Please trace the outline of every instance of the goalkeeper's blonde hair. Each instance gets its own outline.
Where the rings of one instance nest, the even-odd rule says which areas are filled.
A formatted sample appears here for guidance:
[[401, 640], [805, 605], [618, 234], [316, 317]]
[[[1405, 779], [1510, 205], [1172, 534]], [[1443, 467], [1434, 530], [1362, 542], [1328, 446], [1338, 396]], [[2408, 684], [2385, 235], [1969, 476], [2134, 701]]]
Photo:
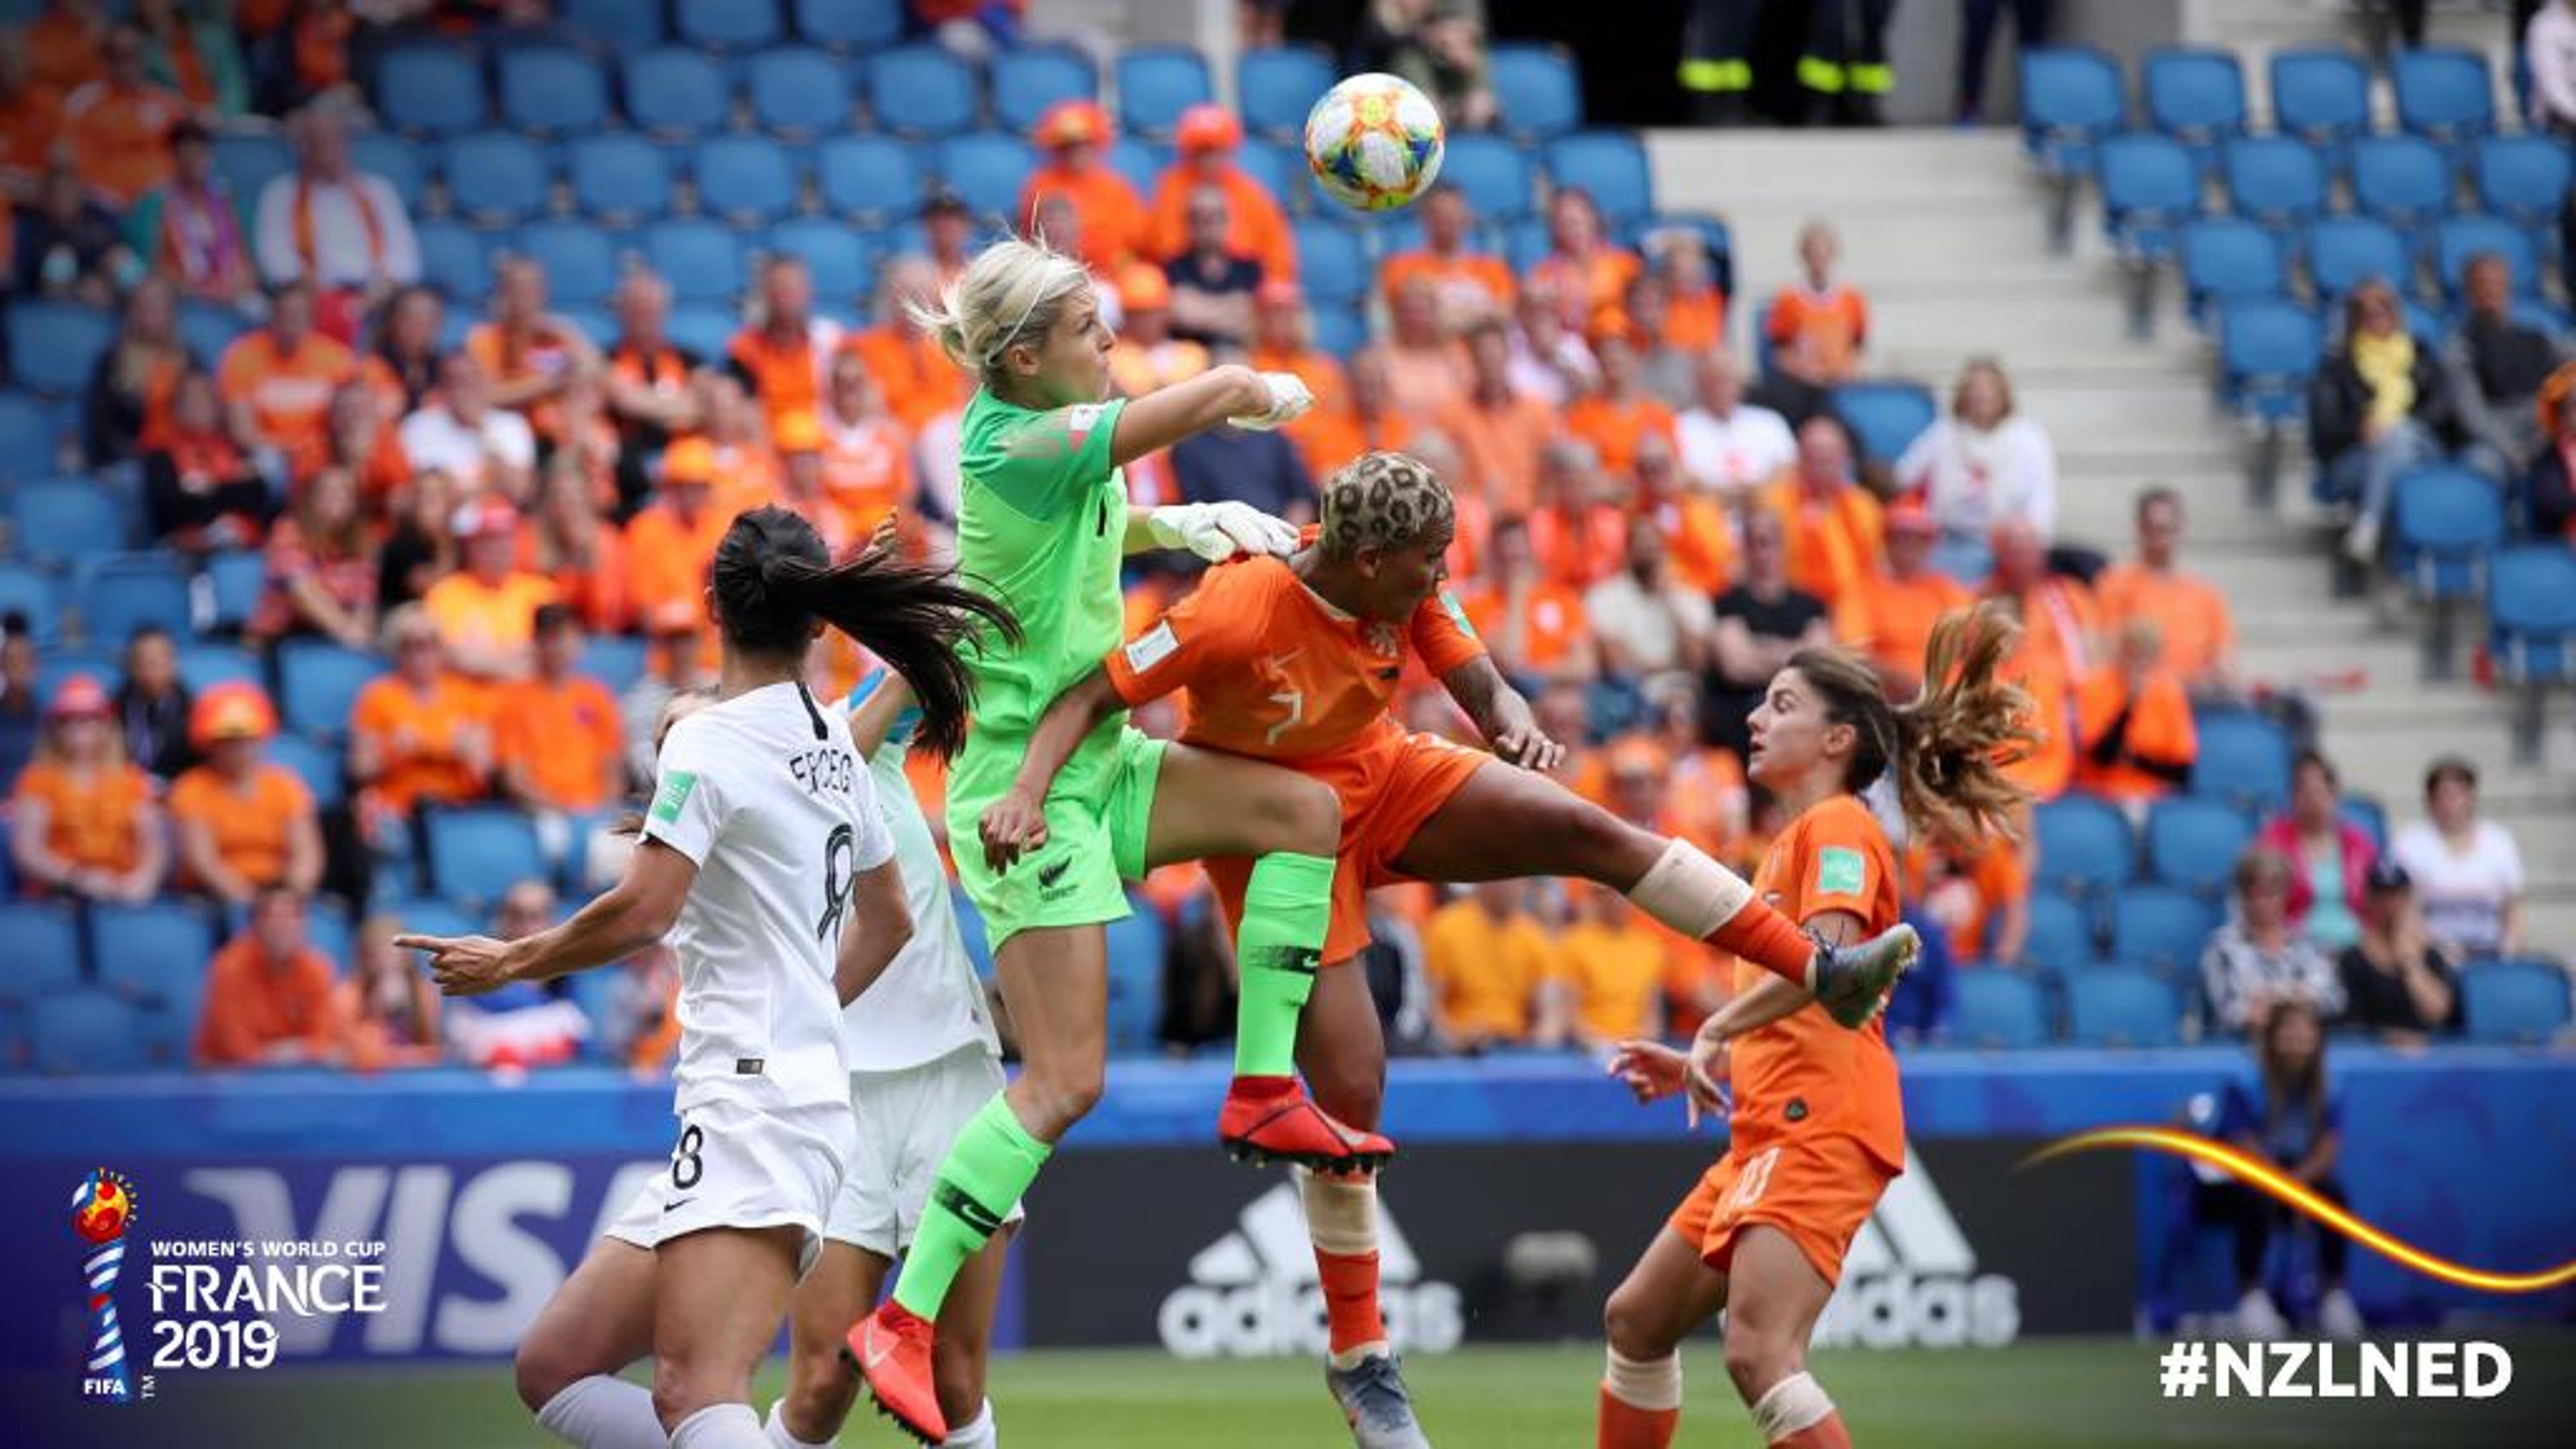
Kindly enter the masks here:
[[916, 325], [935, 338], [952, 360], [988, 386], [1004, 377], [1003, 357], [1013, 345], [1040, 346], [1070, 303], [1093, 287], [1091, 276], [1080, 261], [1049, 248], [1044, 241], [1012, 238], [988, 246], [932, 304], [912, 303], [907, 308]]

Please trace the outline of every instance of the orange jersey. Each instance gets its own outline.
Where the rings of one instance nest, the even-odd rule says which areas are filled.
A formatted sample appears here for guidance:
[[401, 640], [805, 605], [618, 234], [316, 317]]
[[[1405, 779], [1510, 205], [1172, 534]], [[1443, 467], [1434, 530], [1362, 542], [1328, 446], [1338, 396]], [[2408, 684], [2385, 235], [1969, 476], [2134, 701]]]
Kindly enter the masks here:
[[66, 92], [102, 76], [106, 68], [101, 46], [105, 25], [94, 16], [65, 6], [49, 8], [28, 24], [23, 36], [27, 73], [34, 86]]
[[851, 334], [842, 344], [845, 349], [858, 353], [867, 364], [886, 399], [887, 405], [908, 429], [916, 431], [943, 414], [962, 409], [973, 389], [967, 373], [946, 355], [935, 338], [923, 332], [905, 336], [885, 326]]
[[31, 189], [49, 167], [62, 127], [61, 93], [40, 85], [29, 85], [6, 98], [5, 106], [0, 106], [0, 175], [23, 180]]
[[1801, 287], [1785, 289], [1775, 298], [1766, 331], [1784, 363], [1795, 364], [1794, 370], [1818, 380], [1839, 381], [1852, 376], [1868, 332], [1867, 304], [1858, 290], [1842, 286], [1820, 294]]
[[1593, 319], [1619, 310], [1643, 264], [1635, 254], [1613, 246], [1601, 246], [1582, 258], [1552, 252], [1530, 267], [1529, 281], [1532, 286], [1553, 285], [1563, 300], [1563, 315], [1567, 326], [1579, 332], [1588, 331]]
[[2116, 636], [2132, 620], [2145, 617], [2158, 627], [2162, 640], [2160, 662], [2188, 681], [2226, 666], [2235, 651], [2235, 630], [2226, 597], [2204, 580], [2190, 574], [2155, 572], [2131, 563], [2106, 568], [2093, 584], [2105, 631]]
[[1639, 440], [1649, 432], [1661, 435], [1673, 454], [1678, 455], [1678, 440], [1675, 414], [1665, 404], [1640, 394], [1621, 403], [1596, 393], [1579, 399], [1565, 410], [1564, 420], [1567, 431], [1593, 446], [1605, 471], [1624, 477], [1633, 475]]
[[[1903, 1119], [1895, 1062], [1877, 1020], [1858, 1031], [1847, 1030], [1813, 1004], [1736, 1040], [1730, 1057], [1734, 1104], [1730, 1157], [1744, 1158], [1786, 1140], [1837, 1135], [1855, 1137], [1890, 1173], [1903, 1168]], [[1831, 911], [1858, 916], [1864, 936], [1896, 926], [1900, 913], [1896, 861], [1884, 831], [1857, 797], [1840, 793], [1806, 810], [1775, 840], [1753, 882], [1755, 893], [1800, 927]], [[1738, 962], [1734, 988], [1744, 991], [1768, 974], [1759, 966]]]
[[1727, 297], [1711, 286], [1702, 292], [1674, 295], [1668, 302], [1662, 343], [1681, 352], [1696, 354], [1719, 345], [1725, 334]]
[[45, 849], [59, 860], [77, 868], [119, 874], [135, 869], [143, 859], [140, 813], [152, 800], [152, 782], [142, 770], [129, 764], [103, 765], [82, 778], [60, 762], [39, 758], [23, 768], [12, 795], [20, 807], [40, 803], [46, 816]]
[[695, 629], [705, 623], [704, 595], [714, 557], [733, 516], [714, 507], [702, 508], [694, 522], [684, 521], [676, 510], [659, 503], [638, 513], [627, 526], [628, 595], [647, 632]]
[[[2161, 668], [2150, 673], [2133, 695], [2127, 675], [2116, 663], [2101, 666], [2078, 688], [2076, 698], [2079, 755], [2075, 779], [2079, 787], [2118, 801], [2151, 800], [2172, 793], [2177, 784], [2140, 767], [2142, 761], [2186, 768], [2196, 759], [2197, 741], [2190, 703], [2177, 675]], [[2123, 756], [2108, 766], [2096, 762], [2092, 752], [2124, 710], [2128, 715]]]
[[1589, 1040], [1608, 1041], [1650, 1035], [1658, 1028], [1655, 1004], [1670, 974], [1669, 939], [1653, 923], [1623, 908], [1624, 919], [1613, 925], [1587, 919], [1569, 927], [1560, 938], [1558, 979], [1572, 994], [1578, 1031]]
[[125, 90], [102, 80], [73, 90], [64, 103], [62, 137], [73, 167], [84, 186], [110, 200], [119, 210], [130, 209], [138, 200], [170, 179], [175, 161], [167, 137], [173, 125], [188, 114], [187, 101], [177, 93], [149, 84]]
[[326, 1050], [341, 1040], [341, 1030], [333, 968], [327, 957], [308, 947], [282, 969], [270, 963], [255, 938], [245, 935], [222, 948], [207, 964], [203, 1006], [194, 1036], [193, 1057], [198, 1066], [253, 1065], [272, 1047], [298, 1040], [314, 1050]]
[[901, 423], [890, 417], [870, 417], [848, 425], [827, 414], [823, 418], [822, 485], [843, 527], [852, 538], [865, 539], [889, 511], [909, 512], [917, 493], [909, 436]]
[[555, 684], [536, 678], [505, 686], [500, 693], [495, 724], [494, 758], [503, 766], [516, 766], [540, 801], [550, 807], [572, 812], [604, 809], [613, 799], [608, 773], [610, 763], [623, 758], [624, 738], [617, 702], [599, 680], [576, 675]]
[[2006, 836], [1982, 837], [1971, 854], [1944, 853], [1919, 843], [1907, 851], [1908, 876], [1920, 893], [1923, 911], [1946, 933], [1954, 955], [1963, 960], [1994, 961], [1999, 945], [1994, 929], [2005, 904], [2030, 893], [2030, 864], [2020, 844]]
[[1497, 405], [1487, 405], [1470, 392], [1448, 407], [1436, 422], [1440, 430], [1457, 447], [1461, 467], [1454, 492], [1477, 496], [1502, 513], [1525, 514], [1533, 508], [1540, 460], [1546, 446], [1557, 435], [1557, 412], [1538, 399], [1514, 392]]
[[359, 378], [358, 359], [345, 344], [319, 333], [306, 334], [291, 353], [281, 351], [273, 334], [265, 330], [244, 334], [224, 351], [217, 373], [218, 388], [226, 403], [247, 405], [260, 440], [285, 450], [298, 477], [306, 477], [329, 461], [329, 416], [332, 400], [339, 388]]
[[745, 327], [731, 339], [726, 355], [762, 407], [770, 429], [776, 434], [784, 418], [796, 413], [816, 413], [820, 408], [824, 378], [839, 344], [838, 327], [819, 322], [809, 325], [805, 335], [782, 342], [762, 328]]
[[1482, 314], [1505, 315], [1516, 298], [1517, 288], [1507, 264], [1501, 258], [1464, 252], [1444, 257], [1425, 248], [1393, 255], [1380, 264], [1380, 290], [1389, 304], [1417, 277], [1429, 280], [1445, 314], [1457, 319]]
[[[1519, 641], [1520, 657], [1508, 661], [1515, 667], [1545, 674], [1566, 660], [1578, 642], [1588, 635], [1588, 620], [1579, 591], [1549, 580], [1541, 580], [1530, 588], [1525, 621], [1525, 637]], [[1467, 596], [1466, 612], [1478, 635], [1509, 638], [1510, 600], [1500, 589], [1487, 586]]]
[[1912, 580], [1900, 580], [1880, 570], [1865, 576], [1838, 601], [1834, 610], [1834, 627], [1840, 643], [1864, 651], [1891, 679], [1920, 679], [1931, 632], [1942, 616], [1974, 602], [1966, 587], [1944, 573], [1928, 570]]
[[468, 731], [485, 723], [487, 691], [460, 677], [446, 674], [422, 694], [399, 677], [388, 675], [371, 681], [357, 696], [350, 723], [352, 734], [368, 738], [376, 747], [381, 768], [370, 790], [375, 801], [388, 810], [407, 813], [415, 802], [460, 803], [480, 796], [484, 780], [465, 755], [462, 743]]
[[1735, 565], [1734, 535], [1723, 506], [1705, 495], [1693, 494], [1663, 501], [1647, 510], [1663, 533], [1669, 566], [1675, 579], [1694, 592], [1713, 597], [1729, 589]]
[[275, 885], [285, 878], [296, 823], [313, 817], [315, 806], [309, 789], [291, 769], [272, 763], [263, 763], [246, 782], [235, 783], [206, 765], [183, 772], [169, 789], [168, 808], [174, 821], [198, 824], [209, 832], [218, 858], [257, 887]]
[[1875, 497], [1857, 486], [1844, 486], [1821, 500], [1792, 478], [1766, 488], [1762, 502], [1781, 518], [1787, 547], [1789, 580], [1792, 586], [1815, 596], [1831, 610], [1873, 570], [1883, 550], [1883, 509]]
[[[508, 386], [544, 378], [557, 378], [580, 361], [582, 353], [569, 329], [552, 318], [541, 318], [523, 329], [506, 329], [497, 322], [480, 322], [469, 331], [463, 347], [481, 366], [493, 386]], [[560, 429], [560, 407], [550, 399], [522, 406], [532, 429], [542, 436], [555, 439]]]
[[1102, 164], [1077, 172], [1053, 164], [1032, 172], [1021, 193], [1018, 217], [1023, 228], [1032, 225], [1041, 199], [1058, 193], [1069, 199], [1080, 222], [1080, 257], [1097, 276], [1112, 277], [1144, 251], [1149, 234], [1145, 205], [1124, 177]]
[[1226, 251], [1259, 260], [1265, 279], [1295, 279], [1296, 257], [1293, 237], [1278, 203], [1262, 185], [1230, 162], [1212, 178], [1202, 174], [1192, 165], [1176, 164], [1164, 171], [1158, 181], [1148, 225], [1147, 250], [1156, 261], [1170, 261], [1189, 250], [1186, 212], [1189, 195], [1203, 185], [1216, 185], [1225, 195], [1230, 215]]
[[1422, 927], [1424, 971], [1435, 994], [1435, 1016], [1444, 1031], [1465, 1043], [1485, 1040], [1520, 1041], [1530, 1034], [1537, 991], [1558, 974], [1556, 945], [1536, 921], [1520, 913], [1498, 921], [1475, 899], [1461, 899], [1438, 909]]

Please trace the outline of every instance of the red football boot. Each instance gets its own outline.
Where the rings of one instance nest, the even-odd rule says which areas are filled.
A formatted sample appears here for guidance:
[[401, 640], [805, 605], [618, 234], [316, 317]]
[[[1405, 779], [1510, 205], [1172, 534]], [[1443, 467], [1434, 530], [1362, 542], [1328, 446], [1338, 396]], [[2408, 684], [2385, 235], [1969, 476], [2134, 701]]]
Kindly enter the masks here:
[[1319, 1171], [1369, 1170], [1384, 1165], [1396, 1152], [1393, 1143], [1379, 1134], [1361, 1132], [1334, 1121], [1316, 1105], [1292, 1076], [1238, 1076], [1232, 1082], [1219, 1119], [1219, 1137], [1234, 1158], [1259, 1165], [1281, 1160]]
[[899, 1427], [925, 1445], [935, 1445], [948, 1438], [949, 1430], [936, 1398], [932, 1368], [933, 1324], [891, 1300], [850, 1330], [845, 1340], [844, 1356], [865, 1381], [880, 1410]]

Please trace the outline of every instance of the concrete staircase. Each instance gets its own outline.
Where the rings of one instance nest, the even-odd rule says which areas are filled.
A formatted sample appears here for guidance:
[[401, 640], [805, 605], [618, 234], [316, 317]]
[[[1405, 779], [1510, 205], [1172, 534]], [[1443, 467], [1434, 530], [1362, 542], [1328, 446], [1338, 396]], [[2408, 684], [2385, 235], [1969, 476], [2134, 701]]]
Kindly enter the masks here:
[[[2326, 743], [2352, 787], [2378, 795], [2398, 823], [2420, 814], [2420, 772], [2432, 754], [2458, 752], [2479, 764], [2489, 812], [2515, 831], [2533, 879], [2530, 940], [2539, 948], [2576, 956], [2576, 750], [2562, 700], [2553, 700], [2548, 769], [2512, 767], [2504, 701], [2466, 684], [2421, 683], [2417, 625], [2384, 626], [2369, 603], [2333, 599], [2325, 535], [2304, 506], [2303, 472], [2284, 481], [2282, 509], [2267, 514], [2247, 502], [2245, 437], [2212, 403], [2209, 347], [2185, 322], [2168, 284], [2152, 342], [2127, 337], [2124, 280], [2088, 203], [2072, 256], [2051, 255], [2044, 239], [2045, 194], [2008, 133], [1917, 130], [1873, 133], [1667, 132], [1651, 138], [1658, 201], [1669, 208], [1714, 210], [1732, 223], [1743, 316], [1793, 273], [1795, 232], [1810, 216], [1832, 220], [1843, 235], [1846, 276], [1867, 291], [1873, 311], [1872, 372], [1927, 381], [1943, 399], [1963, 359], [1995, 353], [2012, 376], [2020, 407], [2048, 427], [2060, 456], [2060, 534], [2121, 556], [2129, 551], [2131, 499], [2148, 482], [2173, 485], [2189, 504], [2188, 562], [2229, 593], [2249, 674], [2283, 685], [2362, 671], [2367, 688], [2322, 699]], [[2313, 9], [2286, 1], [2247, 9]]]

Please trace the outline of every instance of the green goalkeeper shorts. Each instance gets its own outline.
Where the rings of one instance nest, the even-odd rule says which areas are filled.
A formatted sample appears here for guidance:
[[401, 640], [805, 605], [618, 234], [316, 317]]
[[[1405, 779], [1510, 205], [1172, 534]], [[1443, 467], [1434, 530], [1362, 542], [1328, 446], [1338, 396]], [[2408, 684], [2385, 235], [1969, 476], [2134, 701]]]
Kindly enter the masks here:
[[989, 946], [997, 951], [1012, 935], [1031, 928], [1099, 924], [1130, 915], [1123, 882], [1142, 879], [1153, 795], [1166, 744], [1122, 724], [1096, 733], [1080, 746], [1058, 775], [1043, 806], [1049, 839], [998, 876], [986, 866], [979, 827], [982, 811], [1006, 794], [1027, 746], [1024, 739], [971, 738], [952, 775], [946, 812], [952, 855], [966, 893], [984, 919]]

